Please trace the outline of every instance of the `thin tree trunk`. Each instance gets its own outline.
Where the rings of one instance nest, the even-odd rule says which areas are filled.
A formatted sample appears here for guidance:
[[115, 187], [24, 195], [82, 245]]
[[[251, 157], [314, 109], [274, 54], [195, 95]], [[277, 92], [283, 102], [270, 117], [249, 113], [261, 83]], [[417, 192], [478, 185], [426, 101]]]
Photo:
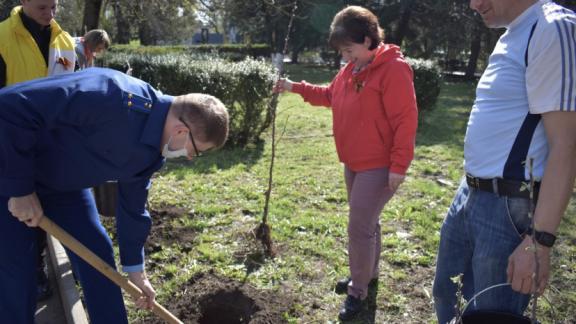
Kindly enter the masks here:
[[401, 16], [396, 30], [393, 37], [392, 35], [389, 42], [397, 45], [401, 46], [402, 42], [406, 35], [409, 29], [410, 20], [412, 15], [412, 11], [414, 0], [403, 0], [403, 6]]
[[304, 46], [296, 46], [292, 48], [291, 59], [291, 64], [297, 64], [299, 59], [299, 55], [302, 50], [303, 50]]
[[156, 39], [154, 33], [155, 32], [146, 19], [144, 19], [140, 21], [138, 32], [141, 45], [145, 46], [152, 45], [156, 45]]
[[478, 19], [476, 19], [473, 31], [471, 42], [470, 50], [471, 54], [469, 58], [465, 74], [465, 79], [470, 80], [474, 79], [478, 60], [480, 54], [481, 48], [483, 29], [481, 25], [483, 23]]
[[340, 69], [342, 56], [338, 53], [335, 54], [332, 64], [332, 67], [336, 69]]
[[83, 23], [82, 25], [85, 30], [85, 32], [93, 29], [97, 29], [99, 25], [99, 18], [103, 0], [85, 0]]
[[116, 32], [115, 42], [119, 44], [128, 44], [130, 41], [130, 25], [126, 17], [122, 6], [119, 0], [113, 0], [112, 5], [116, 22], [117, 31]]
[[135, 7], [138, 24], [138, 35], [140, 42], [141, 46], [156, 45], [157, 40], [156, 33], [157, 32], [152, 25], [154, 17], [153, 18], [153, 13], [149, 12], [150, 8], [147, 8], [148, 2], [140, 1]]

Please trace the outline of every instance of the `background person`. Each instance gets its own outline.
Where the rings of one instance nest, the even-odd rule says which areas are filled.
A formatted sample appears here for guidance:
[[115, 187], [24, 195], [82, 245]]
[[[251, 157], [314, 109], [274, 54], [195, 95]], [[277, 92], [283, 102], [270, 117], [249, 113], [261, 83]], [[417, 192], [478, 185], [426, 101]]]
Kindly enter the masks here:
[[75, 63], [74, 42], [72, 38], [67, 32], [63, 31], [54, 19], [58, 0], [21, 0], [22, 5], [14, 8], [9, 18], [0, 23], [0, 87], [2, 87], [16, 83], [46, 76], [73, 72]]
[[102, 54], [110, 47], [111, 43], [110, 39], [106, 31], [101, 29], [96, 29], [88, 32], [82, 37], [74, 37], [75, 44], [76, 62], [76, 70], [80, 70], [94, 66], [94, 60], [97, 56]]

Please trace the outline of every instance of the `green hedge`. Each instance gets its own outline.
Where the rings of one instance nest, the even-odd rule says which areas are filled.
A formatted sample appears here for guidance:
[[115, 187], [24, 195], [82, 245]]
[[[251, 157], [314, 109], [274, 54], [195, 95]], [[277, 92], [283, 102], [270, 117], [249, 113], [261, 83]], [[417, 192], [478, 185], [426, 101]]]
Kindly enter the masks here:
[[126, 71], [128, 62], [133, 70], [132, 75], [148, 82], [165, 93], [172, 95], [179, 95], [192, 92], [208, 93], [217, 97], [228, 107], [230, 116], [230, 135], [228, 143], [232, 145], [242, 146], [257, 140], [261, 134], [270, 124], [269, 102], [272, 96], [272, 89], [276, 76], [276, 70], [271, 64], [260, 61], [249, 59], [239, 62], [230, 62], [217, 58], [199, 60], [192, 56], [184, 54], [174, 55], [154, 55], [119, 53], [108, 53], [101, 60], [101, 65], [122, 71]]
[[113, 53], [148, 54], [152, 55], [173, 54], [187, 54], [203, 56], [212, 56], [216, 55], [219, 57], [234, 61], [239, 61], [248, 57], [257, 58], [269, 58], [271, 55], [271, 47], [266, 44], [255, 44], [251, 45], [239, 44], [202, 44], [198, 45], [148, 46], [126, 45], [115, 45], [111, 47], [109, 51]]
[[442, 78], [439, 66], [431, 60], [416, 59], [412, 58], [407, 58], [408, 63], [411, 65], [414, 72], [414, 83], [418, 106], [420, 113], [433, 109], [436, 103], [441, 88]]
[[[104, 66], [123, 71], [127, 69], [129, 63], [133, 70], [133, 75], [146, 81], [166, 93], [176, 95], [192, 92], [199, 92], [211, 94], [221, 99], [229, 109], [231, 120], [229, 144], [240, 146], [255, 142], [270, 124], [269, 102], [272, 95], [271, 90], [276, 77], [276, 70], [271, 64], [249, 58], [238, 62], [230, 62], [212, 55], [194, 55], [186, 54], [187, 46], [173, 46], [169, 47], [142, 47], [136, 54], [120, 51], [110, 51], [98, 62]], [[439, 94], [442, 80], [440, 70], [433, 61], [407, 58], [414, 71], [414, 82], [419, 110], [421, 113], [433, 109]], [[172, 51], [181, 54], [163, 54]]]

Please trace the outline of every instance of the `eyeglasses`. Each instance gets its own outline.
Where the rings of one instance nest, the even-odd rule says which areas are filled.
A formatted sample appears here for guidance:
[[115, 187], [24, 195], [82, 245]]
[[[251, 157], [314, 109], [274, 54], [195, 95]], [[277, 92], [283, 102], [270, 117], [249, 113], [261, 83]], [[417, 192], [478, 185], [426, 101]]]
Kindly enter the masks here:
[[199, 151], [195, 143], [194, 137], [192, 136], [192, 132], [188, 124], [181, 118], [178, 119], [188, 128], [189, 132], [189, 136], [195, 152], [195, 156], [193, 157], [200, 157], [202, 156], [202, 152]]

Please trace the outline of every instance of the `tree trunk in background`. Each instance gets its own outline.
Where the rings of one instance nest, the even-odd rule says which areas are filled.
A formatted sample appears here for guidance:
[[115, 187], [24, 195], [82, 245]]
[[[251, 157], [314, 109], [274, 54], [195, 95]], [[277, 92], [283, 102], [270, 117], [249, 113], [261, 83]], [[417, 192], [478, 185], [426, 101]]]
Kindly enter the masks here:
[[155, 35], [155, 31], [150, 24], [147, 19], [141, 19], [138, 28], [138, 33], [140, 41], [140, 44], [143, 46], [156, 45], [157, 40], [156, 39]]
[[401, 46], [403, 40], [407, 33], [409, 29], [410, 17], [411, 19], [413, 5], [415, 0], [404, 0], [402, 3], [403, 6], [401, 16], [397, 26], [396, 30], [387, 42]]
[[97, 29], [99, 24], [99, 18], [103, 0], [85, 0], [83, 23], [84, 32], [89, 31], [93, 29]]
[[267, 42], [274, 53], [278, 53], [276, 38], [275, 29], [272, 23], [270, 16], [266, 13], [265, 12], [264, 23], [266, 34]]
[[304, 48], [304, 46], [295, 46], [292, 48], [291, 57], [291, 63], [293, 64], [297, 64], [299, 59], [299, 55], [302, 51]]
[[117, 32], [115, 36], [115, 43], [120, 44], [129, 44], [131, 36], [130, 31], [130, 25], [123, 9], [122, 5], [120, 4], [120, 0], [113, 0], [111, 4], [112, 5], [115, 18], [116, 22]]
[[336, 69], [340, 69], [341, 65], [341, 62], [342, 56], [338, 53], [337, 52], [332, 63], [332, 67]]
[[156, 45], [157, 41], [157, 36], [156, 38], [157, 30], [153, 27], [154, 19], [154, 14], [150, 9], [148, 1], [140, 1], [134, 8], [136, 14], [135, 15], [137, 18], [138, 31], [138, 35], [140, 42], [142, 46]]
[[0, 2], [0, 21], [2, 21], [9, 17], [11, 10], [16, 6], [20, 5], [20, 0], [4, 0]]
[[465, 74], [465, 79], [470, 80], [474, 79], [478, 60], [480, 54], [483, 30], [482, 23], [479, 19], [475, 19], [475, 24], [472, 33], [470, 51], [471, 53], [468, 62]]

